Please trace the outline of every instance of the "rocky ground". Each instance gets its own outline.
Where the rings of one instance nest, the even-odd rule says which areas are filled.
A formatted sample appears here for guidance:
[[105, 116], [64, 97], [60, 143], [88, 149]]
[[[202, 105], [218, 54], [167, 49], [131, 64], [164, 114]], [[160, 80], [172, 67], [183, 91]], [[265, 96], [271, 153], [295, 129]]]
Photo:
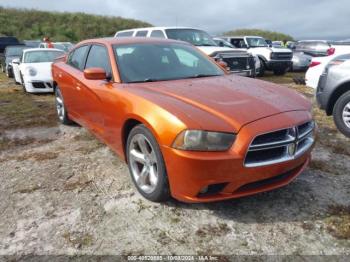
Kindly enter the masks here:
[[[83, 128], [77, 126], [67, 127], [56, 123], [53, 95], [25, 95], [21, 88], [0, 74], [0, 255], [12, 255], [35, 254], [39, 255], [92, 254], [98, 255], [131, 254], [281, 254], [315, 255], [324, 254], [350, 254], [350, 142], [336, 130], [332, 120], [315, 108], [315, 116], [319, 125], [319, 137], [310, 168], [287, 187], [274, 191], [236, 200], [207, 204], [184, 204], [173, 200], [163, 204], [156, 204], [145, 200], [137, 193], [131, 182], [126, 165], [105, 146], [99, 142]], [[293, 73], [283, 77], [266, 76], [264, 80], [281, 83], [297, 90], [312, 99], [312, 89], [292, 84]]]

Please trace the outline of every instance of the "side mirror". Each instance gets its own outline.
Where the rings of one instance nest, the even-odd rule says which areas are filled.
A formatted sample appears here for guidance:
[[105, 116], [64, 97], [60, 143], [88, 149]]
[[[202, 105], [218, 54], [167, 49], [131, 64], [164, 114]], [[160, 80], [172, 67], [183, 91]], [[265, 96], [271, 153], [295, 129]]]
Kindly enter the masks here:
[[107, 75], [105, 70], [101, 68], [89, 68], [84, 70], [84, 76], [86, 79], [93, 80], [105, 80], [107, 79]]
[[249, 46], [247, 44], [243, 44], [242, 43], [241, 48], [244, 48], [249, 49]]
[[13, 59], [12, 62], [14, 64], [15, 64], [19, 65], [20, 63], [20, 59], [16, 58], [17, 59]]

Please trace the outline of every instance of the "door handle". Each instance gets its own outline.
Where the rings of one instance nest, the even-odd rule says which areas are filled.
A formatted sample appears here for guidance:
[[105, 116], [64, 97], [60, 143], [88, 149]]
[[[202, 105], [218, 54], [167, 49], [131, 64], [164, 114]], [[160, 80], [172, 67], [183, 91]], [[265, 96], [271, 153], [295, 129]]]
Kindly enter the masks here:
[[78, 81], [76, 84], [76, 88], [79, 92], [81, 89], [81, 85]]

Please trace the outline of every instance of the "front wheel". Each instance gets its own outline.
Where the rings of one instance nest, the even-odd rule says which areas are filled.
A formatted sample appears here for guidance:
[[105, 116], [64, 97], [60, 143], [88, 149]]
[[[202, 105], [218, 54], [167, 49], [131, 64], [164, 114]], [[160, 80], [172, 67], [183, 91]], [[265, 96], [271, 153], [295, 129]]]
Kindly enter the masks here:
[[132, 129], [128, 137], [126, 149], [127, 151], [127, 160], [132, 179], [139, 193], [147, 199], [154, 202], [162, 202], [168, 200], [170, 197], [170, 190], [164, 160], [158, 144], [151, 132], [143, 125], [138, 125]]
[[339, 98], [336, 103], [333, 112], [333, 118], [336, 125], [340, 132], [344, 134], [346, 136], [350, 138], [350, 91], [348, 91]]
[[58, 86], [55, 90], [55, 98], [56, 110], [58, 118], [61, 123], [65, 125], [70, 125], [74, 122], [69, 119], [62, 94]]
[[266, 67], [266, 66], [263, 60], [259, 58], [260, 60], [260, 69], [258, 74], [256, 75], [259, 77], [263, 77], [265, 73]]

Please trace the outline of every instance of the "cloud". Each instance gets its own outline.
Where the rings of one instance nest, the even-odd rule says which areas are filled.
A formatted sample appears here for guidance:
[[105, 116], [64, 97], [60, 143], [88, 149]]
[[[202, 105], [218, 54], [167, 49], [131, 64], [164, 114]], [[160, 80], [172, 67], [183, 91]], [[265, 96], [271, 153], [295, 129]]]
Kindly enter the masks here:
[[203, 29], [211, 33], [216, 34], [238, 28], [252, 28], [267, 29], [286, 33], [298, 38], [350, 38], [350, 32], [348, 28], [350, 20], [348, 13], [350, 9], [350, 2], [346, 0], [331, 1], [323, 0], [296, 0], [292, 1], [282, 0], [271, 0], [267, 1], [255, 0], [223, 0], [219, 1], [205, 0], [176, 0], [172, 1], [156, 0], [107, 0], [103, 1], [97, 0], [62, 0], [58, 1], [36, 0], [10, 0], [0, 0], [0, 5], [8, 7], [31, 8], [55, 11], [84, 12], [103, 15], [119, 16], [143, 20], [158, 26], [172, 26], [176, 25], [189, 26]]

